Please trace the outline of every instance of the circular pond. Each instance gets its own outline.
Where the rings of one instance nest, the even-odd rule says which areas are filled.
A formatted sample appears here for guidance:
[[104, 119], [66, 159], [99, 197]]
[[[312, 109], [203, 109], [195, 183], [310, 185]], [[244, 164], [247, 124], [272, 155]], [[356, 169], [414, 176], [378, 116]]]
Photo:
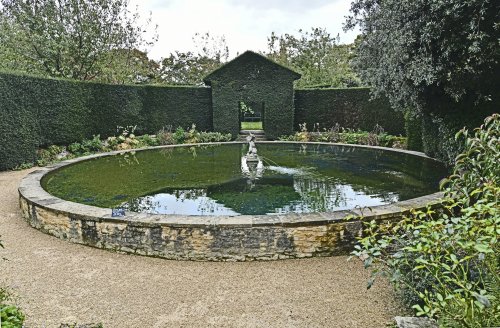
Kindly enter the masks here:
[[157, 214], [208, 215], [249, 215], [326, 212], [349, 209], [359, 206], [376, 206], [414, 198], [437, 191], [438, 182], [447, 172], [438, 162], [425, 158], [377, 149], [333, 145], [291, 144], [258, 144], [258, 154], [261, 160], [252, 168], [247, 164], [244, 157], [247, 147], [241, 143], [200, 147], [181, 147], [151, 150], [97, 158], [66, 167], [47, 174], [42, 180], [42, 185], [50, 194], [69, 201], [107, 208], [122, 208], [129, 211]]
[[162, 147], [139, 151], [117, 152], [64, 162], [35, 172], [26, 178], [20, 188], [22, 210], [25, 217], [32, 225], [53, 235], [93, 246], [140, 254], [180, 259], [239, 260], [299, 257], [345, 253], [360, 232], [359, 220], [344, 220], [343, 217], [362, 214], [380, 219], [398, 218], [412, 207], [421, 207], [436, 198], [439, 180], [448, 173], [442, 164], [419, 153], [375, 147], [303, 143], [268, 143], [257, 143], [258, 161], [246, 161], [247, 144], [238, 143]]

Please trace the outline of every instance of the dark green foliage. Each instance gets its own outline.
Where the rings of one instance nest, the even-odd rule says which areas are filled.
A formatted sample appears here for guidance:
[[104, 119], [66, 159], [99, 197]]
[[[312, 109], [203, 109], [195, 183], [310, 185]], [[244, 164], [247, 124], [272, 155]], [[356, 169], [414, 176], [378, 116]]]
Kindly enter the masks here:
[[[475, 100], [489, 98], [498, 93], [498, 86], [500, 82], [500, 53], [498, 49], [498, 38], [500, 31], [500, 2], [493, 0], [414, 0], [410, 1], [390, 0], [355, 0], [351, 5], [352, 16], [347, 21], [346, 28], [360, 27], [362, 33], [354, 61], [355, 68], [362, 80], [373, 88], [374, 93], [387, 96], [393, 106], [402, 110], [410, 109], [420, 111], [427, 110], [434, 111], [434, 102], [438, 96], [457, 102], [469, 96]], [[455, 111], [453, 105], [448, 111]]]
[[351, 9], [352, 16], [348, 19], [346, 27], [352, 28], [358, 25], [362, 32], [353, 63], [363, 82], [371, 86], [373, 94], [387, 97], [393, 107], [402, 111], [410, 110], [415, 114], [424, 114], [422, 147], [427, 154], [452, 164], [454, 158], [460, 151], [460, 146], [455, 144], [453, 136], [461, 127], [475, 128], [487, 116], [499, 110], [493, 107], [500, 99], [500, 53], [498, 45], [498, 38], [500, 31], [500, 2], [493, 0], [415, 0], [411, 1], [389, 0], [357, 0], [352, 2]]
[[166, 125], [183, 126], [189, 127], [193, 123], [203, 130], [212, 130], [211, 117], [211, 101], [210, 88], [110, 85], [38, 78], [28, 76], [0, 73], [0, 170], [12, 168], [20, 164], [35, 161], [38, 147], [53, 145], [65, 145], [98, 135], [104, 138], [115, 134], [117, 126], [137, 125], [137, 130], [139, 134], [154, 133]]
[[424, 152], [428, 155], [453, 166], [455, 157], [462, 151], [464, 146], [463, 142], [455, 140], [455, 135], [460, 129], [464, 128], [473, 129], [481, 124], [485, 117], [494, 113], [498, 110], [495, 104], [500, 100], [497, 93], [497, 97], [490, 101], [476, 103], [473, 98], [464, 99], [458, 104], [451, 101], [440, 100], [436, 102], [432, 112], [426, 112], [422, 115], [423, 119], [422, 124], [422, 143]]
[[397, 288], [402, 291], [403, 299], [416, 310], [416, 314], [437, 318], [440, 327], [497, 327], [500, 323], [500, 293], [499, 256], [500, 248], [498, 243], [500, 220], [500, 172], [498, 163], [500, 159], [500, 116], [496, 114], [487, 118], [482, 126], [472, 133], [462, 130], [454, 137], [463, 141], [463, 152], [458, 156], [451, 176], [443, 181], [445, 198], [439, 206], [429, 207], [425, 210], [411, 210], [409, 216], [398, 222], [365, 222], [364, 236], [355, 247], [354, 255], [362, 257], [367, 268], [375, 264], [369, 284], [370, 287], [378, 275], [388, 275]]
[[57, 161], [59, 155], [65, 150], [64, 147], [53, 145], [46, 149], [42, 149], [38, 150], [37, 155], [37, 159], [36, 164], [39, 166], [44, 166], [56, 161]]
[[264, 109], [263, 118], [263, 127], [268, 138], [273, 139], [293, 132], [293, 81], [301, 77], [300, 75], [255, 53], [248, 51], [238, 57], [207, 76], [204, 81], [212, 87], [213, 117], [214, 130], [224, 133], [239, 134], [240, 126], [240, 115], [239, 106], [240, 102], [261, 104]]
[[99, 135], [95, 135], [92, 139], [85, 139], [80, 142], [76, 142], [69, 145], [68, 147], [68, 151], [77, 156], [81, 156], [86, 155], [97, 152], [103, 150], [103, 145]]
[[172, 137], [176, 144], [180, 144], [184, 143], [185, 139], [186, 139], [186, 135], [185, 131], [182, 127], [178, 127], [174, 133]]
[[23, 323], [25, 319], [25, 315], [22, 312], [17, 306], [9, 304], [9, 302], [11, 299], [11, 295], [8, 290], [4, 288], [0, 288], [0, 322], [2, 328], [19, 328], [23, 327]]
[[344, 129], [339, 126], [338, 125], [328, 130], [308, 132], [306, 124], [300, 124], [301, 131], [289, 136], [282, 136], [278, 140], [289, 141], [314, 142], [328, 142], [335, 143], [356, 144], [405, 149], [407, 141], [406, 137], [389, 135], [382, 130], [369, 132], [363, 131], [355, 131]]
[[27, 97], [23, 97], [24, 94], [31, 94], [34, 83], [15, 83], [21, 78], [16, 76], [6, 76], [0, 74], [0, 170], [13, 168], [22, 163], [29, 162], [34, 162], [36, 158], [36, 152], [40, 138], [40, 127], [33, 112], [37, 110], [33, 106], [33, 99]]
[[407, 149], [417, 151], [423, 151], [422, 138], [422, 117], [416, 117], [410, 112], [406, 112], [404, 116], [405, 128], [407, 139]]
[[369, 88], [352, 88], [350, 89], [303, 89], [295, 90], [295, 111], [294, 128], [298, 130], [299, 124], [306, 123], [308, 127], [312, 127], [314, 124], [319, 123], [319, 127], [328, 129], [334, 127], [337, 123], [344, 128], [357, 129], [368, 131], [372, 131], [377, 124], [383, 128], [387, 133], [395, 135], [404, 134], [404, 125], [403, 115], [399, 112], [392, 110], [388, 102], [380, 99], [370, 101]]

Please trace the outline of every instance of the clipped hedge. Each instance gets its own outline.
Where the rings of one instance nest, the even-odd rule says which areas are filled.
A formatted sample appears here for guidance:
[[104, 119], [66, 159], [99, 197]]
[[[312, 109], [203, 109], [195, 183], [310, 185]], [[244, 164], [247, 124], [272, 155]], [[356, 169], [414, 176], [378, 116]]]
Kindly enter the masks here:
[[426, 113], [422, 115], [422, 141], [423, 151], [429, 156], [440, 160], [451, 166], [454, 162], [457, 155], [462, 152], [464, 148], [464, 144], [456, 141], [455, 136], [460, 129], [465, 128], [472, 130], [480, 126], [486, 117], [498, 111], [495, 108], [495, 101], [491, 101], [480, 105], [464, 102], [460, 104], [447, 104], [446, 109], [440, 110], [439, 109], [431, 113]]
[[9, 169], [23, 163], [33, 162], [38, 147], [54, 144], [67, 144], [100, 134], [102, 138], [115, 134], [117, 126], [137, 125], [137, 133], [155, 133], [166, 125], [189, 127], [193, 123], [197, 125], [197, 130], [212, 130], [211, 88], [191, 87], [174, 87], [111, 85], [54, 79], [39, 78], [23, 75], [0, 73], [0, 170]]
[[415, 116], [409, 111], [404, 114], [405, 124], [405, 130], [407, 138], [407, 148], [410, 150], [419, 151], [423, 151], [422, 136], [422, 118]]
[[377, 124], [383, 127], [387, 133], [395, 135], [404, 135], [405, 133], [403, 114], [392, 109], [387, 101], [383, 99], [370, 100], [370, 92], [369, 88], [329, 89], [322, 88], [320, 89], [299, 89], [295, 90], [295, 111], [294, 128], [298, 131], [300, 123], [307, 123], [307, 128], [312, 128], [314, 124], [319, 123], [320, 128], [329, 128], [333, 127], [338, 123], [341, 127], [368, 131], [372, 131]]
[[235, 135], [239, 134], [240, 128], [239, 102], [256, 103], [263, 109], [263, 128], [268, 139], [276, 139], [280, 136], [293, 133], [294, 103], [294, 96], [293, 81], [301, 78], [299, 74], [256, 53], [247, 51], [230, 62], [207, 76], [204, 81], [212, 87], [213, 107], [213, 120], [214, 130]]

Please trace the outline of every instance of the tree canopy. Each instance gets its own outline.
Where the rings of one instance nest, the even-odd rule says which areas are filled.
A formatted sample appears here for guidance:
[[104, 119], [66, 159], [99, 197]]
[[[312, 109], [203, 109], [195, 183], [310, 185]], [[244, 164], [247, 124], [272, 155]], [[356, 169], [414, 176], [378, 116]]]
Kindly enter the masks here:
[[290, 34], [286, 34], [278, 36], [273, 32], [268, 39], [268, 47], [266, 55], [270, 58], [301, 73], [303, 77], [297, 81], [297, 87], [309, 87], [313, 86], [334, 87], [352, 87], [360, 85], [360, 81], [350, 66], [350, 61], [354, 51], [354, 45], [344, 45], [338, 44], [340, 39], [331, 36], [325, 29], [319, 28], [312, 28], [310, 32], [308, 31], [299, 30], [299, 37]]
[[128, 0], [48, 0], [44, 1], [28, 0], [1, 0], [2, 8], [0, 19], [0, 40], [2, 44], [0, 66], [5, 69], [28, 71], [37, 74], [83, 80], [98, 80], [119, 83], [136, 81], [138, 72], [144, 73], [144, 64], [149, 65], [149, 61], [144, 59], [143, 52], [137, 50], [152, 43], [156, 39], [146, 40], [143, 36], [145, 27], [138, 23], [139, 15], [128, 10]]
[[347, 20], [345, 28], [350, 29], [360, 26], [362, 34], [356, 56], [353, 61], [356, 71], [364, 82], [371, 86], [375, 95], [386, 94], [394, 107], [401, 109], [413, 109], [417, 112], [428, 109], [432, 106], [433, 99], [447, 99], [451, 101], [458, 101], [466, 98], [475, 102], [488, 101], [498, 90], [500, 75], [500, 49], [499, 45], [500, 29], [500, 2], [493, 0], [414, 0], [410, 1], [390, 0], [354, 0], [351, 6], [351, 15]]
[[193, 42], [197, 50], [193, 52], [189, 51], [185, 52], [176, 51], [165, 58], [161, 59], [161, 67], [159, 73], [159, 82], [174, 84], [196, 85], [201, 84], [204, 77], [225, 63], [229, 57], [229, 50], [224, 36], [213, 36], [208, 33], [201, 34], [197, 33], [193, 38]]

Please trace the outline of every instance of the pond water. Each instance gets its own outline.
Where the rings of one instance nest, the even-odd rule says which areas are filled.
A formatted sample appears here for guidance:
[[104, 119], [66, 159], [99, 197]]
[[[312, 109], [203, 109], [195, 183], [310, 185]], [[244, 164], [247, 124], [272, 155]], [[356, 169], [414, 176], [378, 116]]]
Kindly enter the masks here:
[[438, 182], [449, 173], [442, 164], [433, 160], [404, 153], [375, 149], [333, 145], [291, 144], [257, 144], [260, 161], [249, 167], [243, 158], [249, 146], [241, 144], [164, 148], [107, 156], [79, 162], [51, 172], [42, 179], [42, 187], [53, 195], [66, 200], [106, 208], [122, 208], [130, 211], [158, 214], [207, 215], [275, 214], [292, 212], [299, 213], [322, 212], [387, 204], [432, 193], [438, 190]]

